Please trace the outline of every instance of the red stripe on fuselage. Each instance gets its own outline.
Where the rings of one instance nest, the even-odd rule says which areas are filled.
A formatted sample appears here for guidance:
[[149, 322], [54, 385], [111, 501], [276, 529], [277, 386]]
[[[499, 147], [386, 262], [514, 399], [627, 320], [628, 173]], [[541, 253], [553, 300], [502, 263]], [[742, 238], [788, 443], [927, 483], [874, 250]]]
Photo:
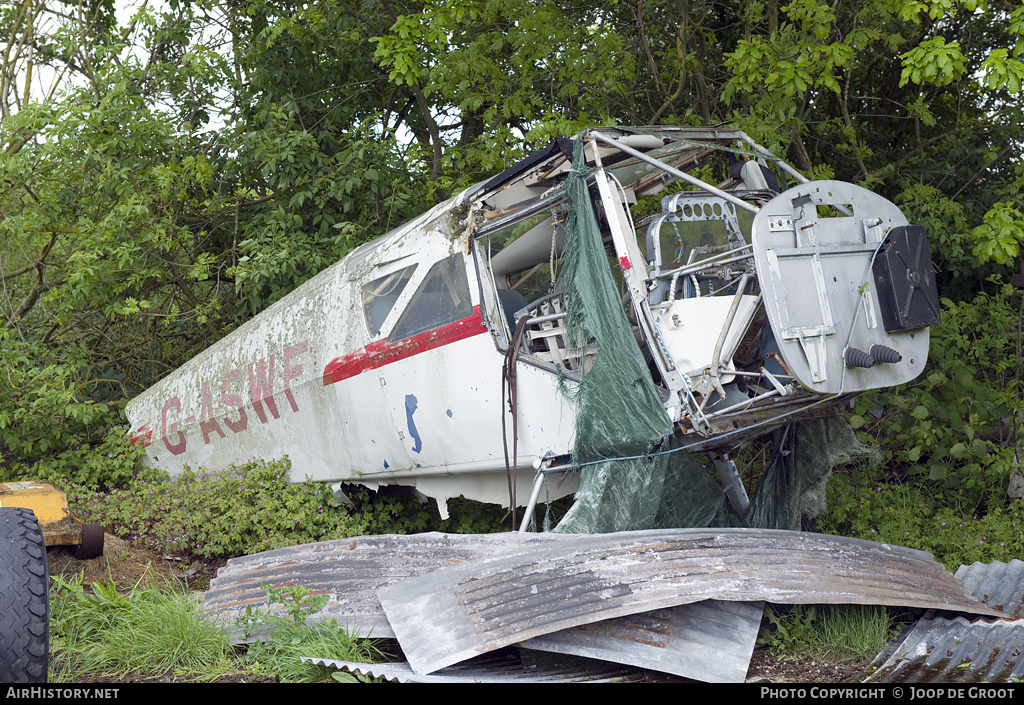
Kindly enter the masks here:
[[325, 367], [323, 375], [323, 385], [326, 386], [355, 376], [365, 371], [379, 368], [391, 363], [480, 334], [487, 333], [488, 329], [482, 323], [479, 306], [475, 306], [471, 316], [413, 336], [398, 342], [390, 343], [384, 340], [371, 343], [359, 351], [334, 359]]

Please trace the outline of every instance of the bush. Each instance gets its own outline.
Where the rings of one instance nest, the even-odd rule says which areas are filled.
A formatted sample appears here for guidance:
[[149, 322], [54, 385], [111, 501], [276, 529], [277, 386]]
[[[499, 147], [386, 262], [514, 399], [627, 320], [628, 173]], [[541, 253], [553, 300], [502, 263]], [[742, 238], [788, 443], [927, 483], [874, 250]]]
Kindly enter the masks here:
[[1008, 561], [1024, 554], [1024, 501], [1013, 502], [997, 496], [991, 497], [984, 513], [976, 513], [970, 508], [942, 503], [928, 493], [927, 488], [900, 484], [857, 485], [837, 477], [829, 486], [829, 510], [819, 517], [819, 527], [823, 532], [856, 537], [904, 546], [930, 552], [951, 571], [974, 562]]
[[1024, 360], [1018, 354], [1020, 292], [997, 281], [995, 293], [980, 292], [971, 302], [943, 301], [942, 325], [932, 328], [928, 372], [912, 384], [888, 391], [862, 395], [856, 402], [855, 412], [848, 417], [853, 427], [861, 432], [861, 438], [877, 444], [882, 466], [851, 468], [853, 481], [867, 484], [909, 480], [925, 489], [945, 506], [963, 506], [968, 515], [983, 511], [989, 499], [1004, 496], [1009, 476], [1020, 462], [1014, 428], [1024, 410], [1024, 402], [1019, 377]]
[[63, 449], [30, 465], [20, 464], [12, 466], [11, 475], [48, 481], [72, 495], [125, 487], [140, 476], [153, 480], [167, 476], [160, 471], [143, 467], [141, 463], [145, 448], [130, 441], [127, 426], [112, 426], [99, 442], [92, 442], [73, 433], [65, 442]]
[[426, 526], [426, 519], [395, 498], [363, 496], [356, 510], [338, 507], [328, 486], [314, 482], [294, 483], [288, 482], [289, 461], [285, 459], [274, 461], [254, 460], [240, 466], [232, 466], [216, 472], [188, 470], [175, 480], [138, 477], [125, 487], [80, 498], [76, 510], [83, 520], [101, 523], [114, 534], [158, 552], [207, 559], [220, 559], [313, 541], [357, 535], [395, 532], [405, 525]]

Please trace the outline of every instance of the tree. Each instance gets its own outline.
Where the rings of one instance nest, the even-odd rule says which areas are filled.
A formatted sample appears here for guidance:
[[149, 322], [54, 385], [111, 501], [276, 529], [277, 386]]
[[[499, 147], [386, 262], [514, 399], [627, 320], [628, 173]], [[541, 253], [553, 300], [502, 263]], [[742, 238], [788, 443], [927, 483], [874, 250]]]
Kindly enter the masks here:
[[27, 445], [8, 432], [5, 448], [38, 452], [46, 428], [48, 448], [84, 425], [112, 418], [115, 400], [127, 398], [364, 241], [391, 229], [449, 194], [495, 173], [549, 140], [597, 123], [736, 124], [807, 172], [861, 182], [889, 196], [929, 230], [945, 295], [963, 300], [985, 285], [985, 277], [1019, 257], [1020, 200], [1024, 10], [1019, 2], [862, 0], [827, 4], [818, 0], [715, 2], [704, 0], [330, 0], [312, 4], [281, 0], [174, 0], [160, 12], [143, 5], [130, 19], [118, 21], [111, 1], [3, 0], [0, 57], [0, 314], [4, 330], [0, 355], [8, 386], [0, 403], [0, 425], [36, 418], [37, 440]]

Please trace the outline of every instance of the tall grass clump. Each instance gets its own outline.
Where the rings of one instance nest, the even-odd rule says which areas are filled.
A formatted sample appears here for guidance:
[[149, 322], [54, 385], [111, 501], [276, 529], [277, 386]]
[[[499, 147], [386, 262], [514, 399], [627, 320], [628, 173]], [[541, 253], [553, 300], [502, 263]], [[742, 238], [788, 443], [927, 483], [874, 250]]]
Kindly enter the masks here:
[[885, 607], [872, 605], [795, 605], [790, 607], [768, 604], [765, 610], [765, 618], [769, 624], [762, 631], [758, 641], [777, 655], [784, 657], [809, 654], [819, 658], [847, 661], [862, 661], [874, 657], [896, 633], [894, 622]]
[[169, 585], [159, 589], [136, 586], [125, 594], [120, 593], [113, 581], [106, 583], [93, 582], [87, 589], [81, 574], [69, 579], [54, 576], [55, 587], [51, 596], [51, 681], [60, 682], [84, 675], [134, 674], [160, 676], [170, 673], [195, 675], [200, 674], [210, 678], [232, 670], [229, 641], [221, 628], [201, 618], [196, 600], [182, 589]]

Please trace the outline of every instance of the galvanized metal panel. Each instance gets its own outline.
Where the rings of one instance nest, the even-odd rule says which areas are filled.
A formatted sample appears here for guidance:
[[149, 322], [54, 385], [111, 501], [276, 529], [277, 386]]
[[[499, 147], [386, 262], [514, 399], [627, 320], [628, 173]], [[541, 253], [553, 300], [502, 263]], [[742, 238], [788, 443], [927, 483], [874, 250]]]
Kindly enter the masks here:
[[488, 651], [548, 633], [601, 620], [708, 599], [789, 603], [844, 603], [898, 605], [952, 609], [990, 615], [999, 615], [969, 594], [960, 583], [927, 553], [869, 541], [816, 534], [768, 530], [734, 529], [678, 529], [571, 537], [570, 541], [538, 546], [510, 555], [492, 557], [445, 569], [378, 589], [378, 596], [393, 629], [415, 671], [425, 674]]
[[1024, 678], [1024, 620], [971, 621], [961, 617], [950, 619], [927, 615], [911, 628], [895, 648], [880, 655], [871, 665], [875, 671], [865, 678], [864, 682], [928, 682], [951, 683], [957, 682], [992, 683]]
[[1007, 563], [996, 561], [988, 564], [977, 562], [969, 566], [960, 566], [955, 575], [975, 597], [1017, 619], [1006, 619], [995, 622], [984, 620], [969, 621], [960, 616], [954, 619], [932, 612], [928, 613], [897, 642], [891, 645], [875, 658], [865, 682], [999, 682], [1024, 678], [1024, 621], [1021, 617], [1024, 603], [1024, 562], [1015, 559]]
[[531, 639], [523, 643], [523, 647], [600, 659], [646, 668], [706, 682], [739, 683], [744, 681], [758, 634], [764, 602], [705, 601], [598, 622]]
[[954, 574], [972, 594], [990, 606], [1014, 617], [1024, 617], [1024, 562], [1014, 559], [1007, 563], [996, 561], [988, 564], [977, 562], [969, 566], [961, 565]]
[[[262, 584], [278, 587], [298, 584], [331, 598], [325, 608], [313, 615], [312, 622], [333, 619], [359, 636], [395, 637], [376, 595], [376, 588], [460, 562], [469, 561], [546, 542], [572, 540], [571, 536], [560, 534], [447, 535], [434, 533], [404, 536], [368, 536], [279, 549], [232, 560], [219, 571], [204, 599], [207, 615], [229, 628], [233, 641], [242, 641], [242, 633], [232, 626], [248, 607], [283, 615], [283, 605], [268, 608]], [[640, 615], [632, 615], [542, 637], [523, 644], [530, 648], [601, 659], [713, 682], [742, 682], [756, 639], [763, 607], [761, 603], [706, 601]]]
[[204, 609], [208, 617], [228, 627], [235, 642], [241, 641], [241, 632], [232, 627], [248, 606], [273, 614], [285, 615], [283, 605], [268, 607], [263, 584], [277, 588], [300, 585], [317, 594], [327, 594], [330, 599], [326, 606], [311, 617], [313, 622], [333, 619], [358, 636], [390, 638], [394, 635], [377, 598], [375, 590], [388, 584], [463, 562], [519, 550], [525, 547], [569, 538], [556, 534], [513, 534], [459, 535], [436, 533], [405, 535], [360, 536], [278, 549], [232, 559], [221, 569], [204, 596]]
[[302, 657], [303, 661], [375, 677], [382, 677], [391, 681], [421, 683], [579, 683], [638, 682], [644, 680], [647, 674], [612, 664], [580, 658], [526, 652], [518, 653], [509, 652], [489, 654], [461, 664], [455, 665], [433, 674], [423, 675], [415, 673], [407, 663], [390, 663], [368, 664], [309, 657]]

